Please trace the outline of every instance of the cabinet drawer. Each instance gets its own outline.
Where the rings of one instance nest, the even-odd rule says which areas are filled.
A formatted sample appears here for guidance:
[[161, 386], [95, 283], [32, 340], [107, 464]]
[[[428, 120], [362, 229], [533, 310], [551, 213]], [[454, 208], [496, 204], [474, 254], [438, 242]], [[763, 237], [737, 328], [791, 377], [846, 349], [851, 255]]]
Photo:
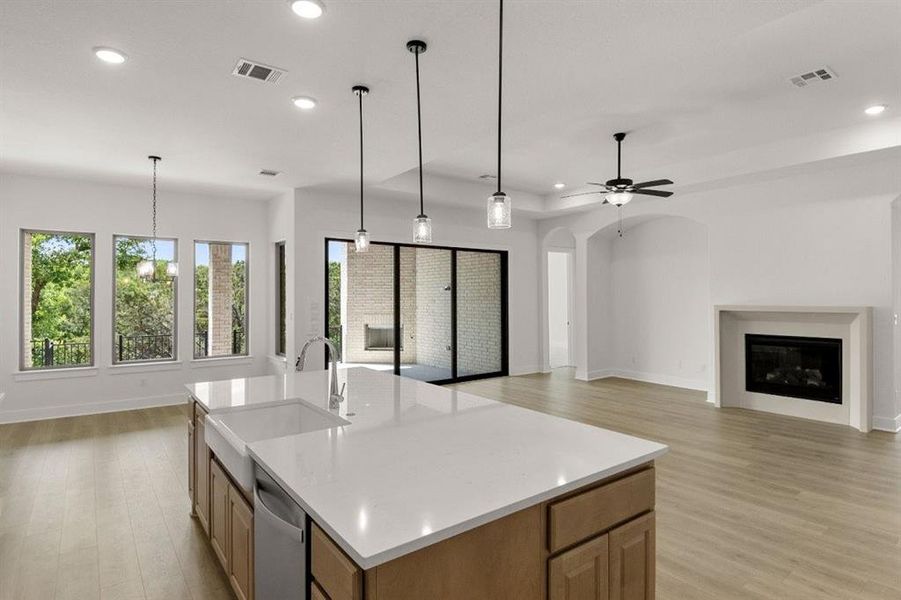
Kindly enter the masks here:
[[362, 600], [362, 570], [344, 554], [342, 550], [314, 523], [312, 527], [311, 546], [311, 571], [314, 579], [331, 600]]
[[654, 468], [649, 468], [610, 483], [551, 504], [548, 509], [549, 550], [553, 553], [604, 531], [635, 516], [653, 509], [655, 501], [654, 480]]

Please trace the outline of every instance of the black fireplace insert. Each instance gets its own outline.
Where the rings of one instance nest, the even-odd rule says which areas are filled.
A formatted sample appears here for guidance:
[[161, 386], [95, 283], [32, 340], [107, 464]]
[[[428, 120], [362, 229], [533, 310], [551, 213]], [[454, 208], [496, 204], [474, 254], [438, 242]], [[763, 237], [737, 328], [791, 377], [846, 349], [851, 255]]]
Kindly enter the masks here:
[[842, 376], [842, 339], [750, 334], [745, 334], [745, 370], [747, 391], [841, 404]]

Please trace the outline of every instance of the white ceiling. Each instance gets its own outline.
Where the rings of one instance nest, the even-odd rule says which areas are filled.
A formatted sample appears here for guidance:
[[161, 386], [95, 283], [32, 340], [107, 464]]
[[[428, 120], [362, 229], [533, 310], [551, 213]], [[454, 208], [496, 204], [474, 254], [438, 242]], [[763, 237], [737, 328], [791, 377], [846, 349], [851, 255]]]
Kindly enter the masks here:
[[[148, 153], [163, 155], [162, 173], [167, 183], [265, 197], [295, 186], [352, 189], [358, 175], [356, 104], [350, 86], [363, 82], [373, 89], [366, 101], [367, 181], [388, 191], [415, 191], [416, 133], [413, 57], [404, 48], [408, 38], [426, 39], [430, 49], [421, 59], [427, 195], [446, 202], [481, 206], [484, 194], [477, 175], [495, 172], [497, 5], [486, 1], [328, 1], [326, 14], [314, 22], [295, 17], [286, 1], [153, 1], [34, 2], [1, 0], [0, 13], [0, 165], [4, 170], [145, 182], [149, 170]], [[538, 214], [583, 207], [595, 199], [560, 202], [552, 183], [565, 180], [569, 194], [586, 181], [607, 180], [615, 175], [614, 131], [630, 131], [624, 147], [624, 175], [637, 179], [671, 177], [680, 189], [720, 179], [901, 145], [901, 1], [854, 2], [710, 0], [599, 1], [508, 0], [505, 14], [505, 189], [518, 191], [527, 210]], [[285, 68], [289, 74], [276, 86], [240, 79], [229, 74], [239, 56]], [[797, 90], [786, 78], [827, 64], [839, 74], [836, 80]], [[91, 47], [109, 45], [127, 52], [128, 62], [118, 68], [95, 60]], [[304, 113], [291, 106], [290, 97], [304, 94], [320, 100], [316, 110]], [[877, 102], [890, 105], [882, 117], [865, 117], [862, 109]], [[454, 179], [466, 180], [465, 195], [448, 192]], [[273, 180], [256, 174], [262, 167], [284, 172]]]

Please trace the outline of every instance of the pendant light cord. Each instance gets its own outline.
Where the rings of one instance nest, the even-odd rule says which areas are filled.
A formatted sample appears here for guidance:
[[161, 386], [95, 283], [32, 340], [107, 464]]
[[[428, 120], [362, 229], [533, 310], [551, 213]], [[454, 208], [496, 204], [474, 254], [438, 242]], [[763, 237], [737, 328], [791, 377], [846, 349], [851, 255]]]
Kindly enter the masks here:
[[502, 193], [501, 160], [501, 135], [502, 129], [501, 125], [502, 113], [502, 69], [503, 47], [503, 0], [499, 0], [500, 5], [499, 18], [499, 43], [498, 96], [498, 136], [497, 159], [497, 192]]
[[423, 176], [422, 141], [421, 112], [420, 84], [419, 65], [419, 57], [420, 51], [413, 52], [415, 57], [416, 79], [417, 103], [418, 137], [419, 148], [418, 152], [419, 164], [419, 180], [420, 202], [420, 215], [424, 215], [423, 180]]
[[363, 111], [362, 107], [363, 103], [363, 95], [362, 90], [357, 93], [359, 100], [359, 122], [360, 144], [360, 230], [364, 230], [364, 191], [363, 178], [364, 168], [363, 121]]

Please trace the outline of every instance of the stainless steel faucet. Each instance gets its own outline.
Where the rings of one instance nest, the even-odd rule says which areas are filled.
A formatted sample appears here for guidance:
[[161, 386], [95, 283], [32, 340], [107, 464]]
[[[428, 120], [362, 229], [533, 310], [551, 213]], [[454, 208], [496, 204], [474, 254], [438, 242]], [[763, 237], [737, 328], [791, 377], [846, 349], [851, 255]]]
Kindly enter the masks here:
[[302, 348], [300, 353], [295, 362], [295, 371], [302, 371], [304, 367], [307, 350], [314, 343], [319, 342], [323, 342], [328, 349], [329, 357], [331, 365], [331, 373], [329, 387], [329, 407], [332, 411], [338, 409], [340, 404], [344, 399], [343, 394], [346, 383], [339, 390], [337, 378], [337, 364], [338, 352], [336, 347], [332, 341], [323, 336], [315, 336], [307, 341]]

